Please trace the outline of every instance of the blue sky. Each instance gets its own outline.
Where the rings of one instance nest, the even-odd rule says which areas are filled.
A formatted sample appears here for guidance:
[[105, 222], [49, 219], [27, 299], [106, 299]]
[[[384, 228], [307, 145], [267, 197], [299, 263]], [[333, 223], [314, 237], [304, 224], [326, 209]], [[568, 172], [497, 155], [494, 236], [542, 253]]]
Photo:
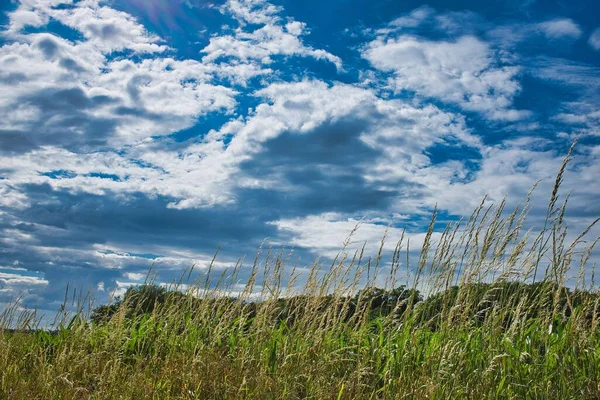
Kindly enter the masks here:
[[62, 300], [67, 283], [93, 291], [100, 302], [140, 281], [153, 261], [161, 281], [169, 282], [193, 263], [205, 268], [220, 244], [219, 269], [246, 255], [248, 265], [261, 242], [294, 248], [294, 257], [309, 265], [317, 255], [332, 256], [358, 221], [363, 219], [354, 243], [368, 242], [373, 253], [386, 227], [394, 240], [405, 227], [417, 247], [430, 213], [437, 204], [444, 222], [468, 215], [486, 193], [491, 203], [508, 194], [511, 206], [522, 200], [535, 181], [542, 180], [535, 196], [531, 225], [539, 224], [560, 160], [574, 139], [579, 138], [575, 159], [567, 174], [565, 190], [573, 190], [568, 221], [575, 231], [600, 214], [600, 129], [600, 3], [593, 1], [442, 1], [334, 0], [330, 1], [202, 0], [24, 0], [2, 1], [0, 9], [0, 294], [0, 304], [23, 294], [23, 305], [54, 311]]

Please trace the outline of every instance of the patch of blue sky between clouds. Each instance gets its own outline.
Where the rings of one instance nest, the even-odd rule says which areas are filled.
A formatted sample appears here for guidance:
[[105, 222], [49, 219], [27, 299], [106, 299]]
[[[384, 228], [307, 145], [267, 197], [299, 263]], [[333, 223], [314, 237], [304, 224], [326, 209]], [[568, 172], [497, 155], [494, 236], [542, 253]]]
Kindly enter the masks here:
[[[266, 237], [274, 245], [290, 246], [306, 264], [319, 254], [333, 256], [356, 223], [361, 224], [353, 245], [369, 242], [367, 250], [376, 252], [386, 227], [390, 230], [385, 252], [390, 252], [404, 227], [417, 248], [432, 209], [438, 205], [442, 222], [456, 221], [470, 212], [486, 193], [496, 203], [507, 195], [511, 206], [522, 200], [533, 184], [542, 179], [533, 203], [544, 205], [562, 156], [574, 138], [580, 138], [574, 164], [565, 177], [566, 189], [573, 189], [569, 219], [574, 231], [599, 212], [597, 177], [600, 166], [600, 125], [598, 5], [581, 0], [567, 6], [539, 1], [460, 2], [317, 1], [267, 0], [106, 1], [30, 0], [2, 3], [0, 19], [0, 110], [6, 117], [0, 127], [0, 304], [23, 292], [25, 305], [57, 308], [68, 282], [93, 291], [101, 301], [142, 280], [153, 261], [159, 282], [171, 282], [192, 264], [205, 269], [218, 245], [223, 245], [217, 268], [231, 267], [239, 256], [251, 257]], [[532, 228], [544, 212], [534, 209]]]

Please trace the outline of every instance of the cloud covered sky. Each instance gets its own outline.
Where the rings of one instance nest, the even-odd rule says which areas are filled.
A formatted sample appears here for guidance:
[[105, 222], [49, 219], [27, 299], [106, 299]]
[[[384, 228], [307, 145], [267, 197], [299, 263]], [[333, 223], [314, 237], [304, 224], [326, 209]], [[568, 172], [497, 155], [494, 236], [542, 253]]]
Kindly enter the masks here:
[[393, 239], [405, 227], [417, 243], [436, 203], [446, 221], [468, 215], [486, 193], [493, 202], [507, 194], [512, 205], [522, 200], [535, 181], [542, 180], [534, 201], [546, 204], [552, 180], [570, 143], [579, 138], [575, 159], [566, 176], [566, 190], [573, 189], [569, 221], [576, 229], [600, 214], [600, 59], [600, 5], [588, 0], [559, 1], [433, 1], [425, 5], [416, 1], [168, 0], [19, 0], [0, 3], [0, 213], [0, 304], [22, 295], [27, 306], [56, 310], [68, 282], [81, 288], [92, 288], [101, 302], [109, 293], [140, 281], [153, 261], [162, 281], [169, 282], [193, 263], [205, 267], [221, 244], [220, 267], [246, 254], [249, 263], [262, 241], [295, 248], [295, 256], [309, 265], [317, 255], [333, 255], [357, 222], [362, 219], [356, 241], [369, 241], [374, 249], [387, 226]]

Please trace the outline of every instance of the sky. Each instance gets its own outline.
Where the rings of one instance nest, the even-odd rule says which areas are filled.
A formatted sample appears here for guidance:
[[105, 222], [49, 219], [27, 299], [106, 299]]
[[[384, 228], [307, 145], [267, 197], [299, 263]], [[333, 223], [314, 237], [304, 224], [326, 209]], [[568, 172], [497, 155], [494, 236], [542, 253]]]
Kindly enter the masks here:
[[564, 191], [572, 191], [567, 221], [575, 232], [600, 215], [600, 2], [590, 0], [554, 1], [498, 1], [284, 0], [0, 0], [0, 306], [20, 296], [22, 305], [52, 312], [62, 303], [67, 284], [92, 292], [99, 303], [141, 281], [152, 264], [160, 282], [170, 282], [193, 264], [202, 271], [220, 246], [216, 267], [223, 269], [245, 256], [241, 278], [247, 277], [254, 255], [261, 244], [293, 250], [292, 258], [308, 266], [318, 257], [333, 257], [357, 222], [361, 222], [352, 243], [368, 242], [367, 251], [375, 253], [385, 229], [392, 244], [404, 228], [417, 247], [435, 206], [440, 212], [438, 229], [469, 214], [487, 193], [490, 204], [507, 196], [509, 205], [517, 205], [537, 181], [531, 227], [541, 223], [556, 172], [573, 140], [579, 140], [565, 178]]

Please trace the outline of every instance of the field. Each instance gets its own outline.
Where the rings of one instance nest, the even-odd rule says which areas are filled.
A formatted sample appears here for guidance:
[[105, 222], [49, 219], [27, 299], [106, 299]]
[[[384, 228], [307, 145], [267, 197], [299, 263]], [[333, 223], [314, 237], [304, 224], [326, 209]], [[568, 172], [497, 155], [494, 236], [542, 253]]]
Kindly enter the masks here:
[[[285, 254], [264, 252], [256, 258], [244, 290], [232, 296], [241, 266], [220, 277], [209, 269], [198, 274], [191, 269], [169, 288], [154, 285], [150, 276], [146, 285], [131, 289], [114, 303], [96, 308], [90, 313], [86, 296], [75, 302], [78, 312], [59, 312], [53, 331], [36, 330], [36, 313], [20, 310], [17, 303], [2, 313], [0, 337], [0, 399], [119, 399], [142, 398], [167, 399], [404, 399], [501, 399], [600, 399], [600, 299], [589, 260], [597, 239], [588, 237], [593, 225], [570, 240], [564, 220], [566, 203], [558, 195], [566, 161], [557, 177], [543, 229], [528, 230], [529, 198], [514, 210], [506, 210], [504, 203], [488, 206], [483, 202], [467, 220], [450, 225], [433, 241], [435, 212], [418, 258], [412, 257], [406, 241], [401, 238], [391, 259], [341, 249], [339, 257], [326, 266], [318, 262], [303, 271], [287, 264]], [[65, 311], [71, 301], [65, 298]]]

